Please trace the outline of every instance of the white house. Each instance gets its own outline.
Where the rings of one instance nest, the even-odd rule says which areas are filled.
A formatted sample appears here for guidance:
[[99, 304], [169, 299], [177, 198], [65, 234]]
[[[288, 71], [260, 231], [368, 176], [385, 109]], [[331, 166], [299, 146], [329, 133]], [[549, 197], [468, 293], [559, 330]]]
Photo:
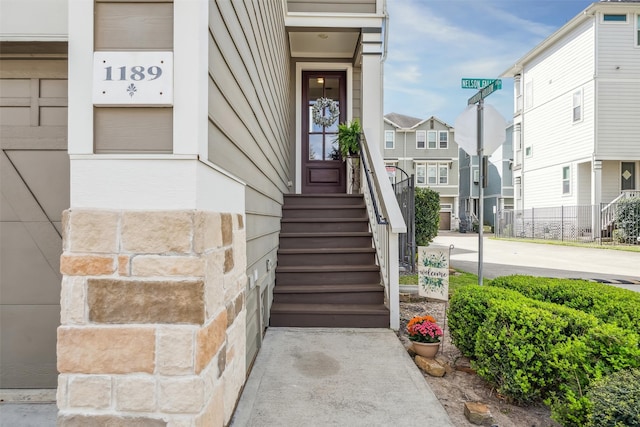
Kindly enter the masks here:
[[636, 1], [594, 2], [507, 69], [501, 77], [514, 77], [514, 128], [513, 132], [515, 209], [522, 209], [576, 205], [594, 205], [607, 204], [640, 188], [640, 3]]
[[[283, 219], [306, 197], [337, 210], [336, 203], [356, 201], [345, 229], [335, 232], [351, 253], [356, 240], [365, 249], [367, 290], [380, 297], [373, 311], [385, 327], [399, 327], [397, 234], [406, 230], [385, 171], [382, 156], [382, 85], [386, 16], [385, 0], [332, 1], [276, 0], [249, 1], [207, 0], [0, 0], [0, 154], [2, 163], [1, 238], [2, 243], [0, 377], [2, 388], [57, 388], [60, 426], [121, 424], [222, 426], [228, 423], [249, 369], [275, 312], [276, 275], [287, 273], [282, 239], [285, 234], [298, 245], [287, 253], [290, 258], [310, 249], [299, 247], [316, 240], [306, 223], [317, 224], [318, 206]], [[337, 123], [359, 118], [364, 128], [362, 155], [372, 173], [373, 188], [363, 187], [361, 196], [346, 195], [345, 162], [332, 156]], [[342, 274], [334, 258], [347, 261], [340, 249], [318, 250], [334, 256], [332, 269]], [[309, 326], [314, 304], [309, 302], [297, 320]], [[348, 266], [354, 284], [364, 274], [355, 266]], [[320, 100], [328, 106], [316, 113], [313, 107]], [[307, 271], [327, 270], [326, 266], [312, 266]], [[337, 311], [354, 304], [334, 304]], [[372, 200], [377, 200], [377, 216], [373, 213]]]

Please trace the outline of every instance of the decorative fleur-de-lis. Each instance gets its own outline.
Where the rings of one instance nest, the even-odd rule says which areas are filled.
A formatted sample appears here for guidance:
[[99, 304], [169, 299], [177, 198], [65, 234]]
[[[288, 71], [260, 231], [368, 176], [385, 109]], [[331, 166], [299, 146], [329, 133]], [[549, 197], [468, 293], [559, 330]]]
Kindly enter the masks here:
[[133, 96], [137, 90], [136, 86], [132, 83], [127, 87], [128, 94], [129, 92], [130, 97], [134, 97]]

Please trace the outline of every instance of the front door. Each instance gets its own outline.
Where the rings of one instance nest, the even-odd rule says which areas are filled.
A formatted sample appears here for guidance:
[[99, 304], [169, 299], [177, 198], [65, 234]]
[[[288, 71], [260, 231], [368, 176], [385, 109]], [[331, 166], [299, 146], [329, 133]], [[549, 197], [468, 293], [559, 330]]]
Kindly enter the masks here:
[[[302, 122], [302, 157], [301, 161], [302, 171], [302, 193], [342, 193], [346, 192], [345, 181], [346, 169], [338, 150], [337, 138], [338, 124], [346, 121], [346, 73], [342, 71], [307, 71], [302, 74], [303, 83]], [[313, 109], [316, 104], [324, 106]]]
[[621, 191], [630, 190], [635, 190], [635, 183], [636, 177], [635, 166], [635, 162], [621, 162]]

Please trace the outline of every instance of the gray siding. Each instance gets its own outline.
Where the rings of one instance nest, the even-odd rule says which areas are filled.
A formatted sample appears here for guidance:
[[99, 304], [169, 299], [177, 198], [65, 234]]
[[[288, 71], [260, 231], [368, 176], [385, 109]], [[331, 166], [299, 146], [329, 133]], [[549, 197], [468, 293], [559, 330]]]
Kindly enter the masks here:
[[[247, 289], [247, 351], [248, 367], [259, 347], [265, 319], [259, 315], [269, 311], [270, 306], [260, 308], [262, 303], [270, 304], [270, 298], [262, 297], [274, 285], [274, 269], [267, 270], [268, 258], [275, 264], [283, 194], [289, 191], [287, 184], [291, 177], [293, 159], [290, 146], [292, 120], [289, 55], [281, 3], [274, 0], [255, 2], [210, 2], [209, 25], [210, 30], [209, 49], [209, 160], [246, 182], [247, 274], [250, 278]], [[254, 282], [256, 272], [259, 279]]]
[[376, 13], [376, 0], [297, 0], [287, 0], [287, 7], [289, 12], [303, 12], [336, 13]]

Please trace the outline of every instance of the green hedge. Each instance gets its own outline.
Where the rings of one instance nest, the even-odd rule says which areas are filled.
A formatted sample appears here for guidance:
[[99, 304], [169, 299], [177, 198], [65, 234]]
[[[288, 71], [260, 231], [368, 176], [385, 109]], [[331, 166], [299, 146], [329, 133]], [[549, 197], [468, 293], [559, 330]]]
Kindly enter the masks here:
[[611, 373], [640, 365], [640, 352], [637, 333], [599, 320], [592, 315], [557, 304], [530, 299], [515, 291], [491, 286], [467, 286], [456, 291], [451, 298], [448, 314], [449, 327], [452, 339], [461, 351], [472, 358], [472, 363], [479, 375], [495, 386], [500, 393], [517, 402], [524, 403], [545, 399], [552, 409], [554, 417], [565, 425], [585, 425], [590, 406], [585, 392], [593, 381]]
[[603, 284], [580, 280], [540, 278], [528, 276], [520, 276], [516, 275], [496, 278], [490, 283], [494, 286], [515, 290], [533, 299], [561, 304], [590, 314], [607, 323], [614, 323], [623, 328], [640, 332], [640, 293]]
[[590, 404], [590, 410], [587, 427], [607, 427], [640, 426], [640, 370], [633, 369], [620, 371], [597, 382], [591, 388], [587, 394]]

